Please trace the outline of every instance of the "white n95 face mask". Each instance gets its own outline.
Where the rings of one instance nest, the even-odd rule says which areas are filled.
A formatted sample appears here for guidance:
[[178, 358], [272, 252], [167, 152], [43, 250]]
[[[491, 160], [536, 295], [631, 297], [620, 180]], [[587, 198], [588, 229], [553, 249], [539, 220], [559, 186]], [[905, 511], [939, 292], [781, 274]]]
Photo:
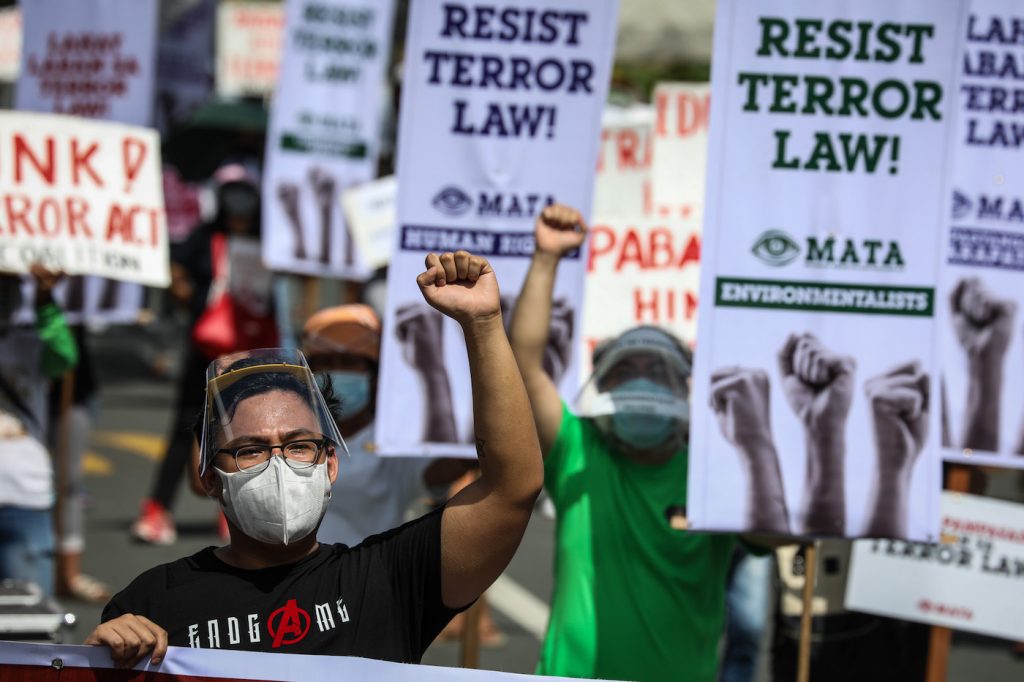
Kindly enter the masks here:
[[295, 471], [286, 464], [283, 457], [273, 456], [267, 468], [257, 473], [240, 472], [226, 472], [214, 468], [223, 483], [224, 514], [247, 536], [268, 544], [288, 544], [305, 537], [317, 528], [326, 510], [331, 494], [326, 462]]

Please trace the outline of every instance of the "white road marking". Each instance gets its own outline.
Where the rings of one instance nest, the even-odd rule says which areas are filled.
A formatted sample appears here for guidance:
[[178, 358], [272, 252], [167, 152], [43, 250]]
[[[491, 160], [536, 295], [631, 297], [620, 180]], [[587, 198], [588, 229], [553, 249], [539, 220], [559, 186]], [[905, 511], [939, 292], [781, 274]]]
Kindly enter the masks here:
[[487, 591], [487, 597], [490, 604], [532, 635], [539, 641], [543, 639], [546, 631], [549, 614], [549, 609], [548, 605], [506, 575], [501, 575]]

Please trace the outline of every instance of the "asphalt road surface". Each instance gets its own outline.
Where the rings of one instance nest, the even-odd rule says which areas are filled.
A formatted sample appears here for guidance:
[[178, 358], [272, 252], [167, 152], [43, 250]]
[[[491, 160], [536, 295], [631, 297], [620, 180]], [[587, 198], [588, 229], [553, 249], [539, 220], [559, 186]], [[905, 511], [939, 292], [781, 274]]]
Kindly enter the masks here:
[[[113, 329], [93, 337], [101, 388], [100, 399], [86, 460], [87, 482], [91, 499], [88, 515], [84, 570], [118, 590], [145, 569], [219, 543], [215, 530], [215, 505], [194, 495], [183, 481], [175, 510], [179, 541], [171, 547], [157, 547], [130, 542], [128, 529], [151, 486], [170, 421], [175, 382], [155, 376], [149, 363], [154, 353], [167, 344], [158, 335], [133, 329]], [[496, 622], [508, 639], [501, 647], [481, 650], [481, 668], [528, 673], [533, 671], [545, 625], [551, 584], [553, 521], [536, 513], [522, 545], [505, 575], [488, 594]], [[985, 680], [996, 682], [1024, 679], [1024, 661], [1014, 658], [1009, 641], [957, 634], [950, 662], [950, 680]], [[80, 643], [98, 621], [102, 606], [68, 602], [63, 605], [77, 616], [78, 624], [69, 637], [70, 643]], [[454, 667], [459, 661], [459, 644], [452, 642], [437, 642], [427, 652], [424, 663]]]

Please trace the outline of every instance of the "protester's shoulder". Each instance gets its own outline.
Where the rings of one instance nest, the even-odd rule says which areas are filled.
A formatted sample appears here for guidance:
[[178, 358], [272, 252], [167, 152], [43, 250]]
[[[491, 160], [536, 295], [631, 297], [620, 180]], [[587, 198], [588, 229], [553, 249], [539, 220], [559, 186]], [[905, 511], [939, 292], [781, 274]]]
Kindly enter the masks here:
[[126, 613], [145, 613], [148, 609], [146, 605], [152, 599], [158, 598], [173, 589], [202, 575], [205, 569], [212, 567], [216, 562], [213, 553], [214, 547], [208, 547], [192, 555], [170, 562], [158, 565], [145, 571], [135, 578], [122, 590], [114, 595], [104, 611], [104, 620]]
[[156, 566], [140, 574], [129, 586], [161, 587], [170, 588], [177, 582], [200, 573], [207, 569], [215, 566], [219, 563], [213, 553], [215, 548], [211, 546], [203, 549], [192, 555], [170, 562]]
[[385, 552], [404, 542], [413, 538], [424, 538], [439, 537], [440, 526], [444, 507], [442, 506], [419, 517], [387, 531], [368, 537], [349, 551], [370, 553]]
[[581, 457], [595, 445], [595, 438], [599, 435], [592, 420], [580, 417], [574, 414], [567, 404], [563, 400], [562, 405], [562, 418], [558, 434], [547, 458], [562, 461], [572, 460], [577, 457]]

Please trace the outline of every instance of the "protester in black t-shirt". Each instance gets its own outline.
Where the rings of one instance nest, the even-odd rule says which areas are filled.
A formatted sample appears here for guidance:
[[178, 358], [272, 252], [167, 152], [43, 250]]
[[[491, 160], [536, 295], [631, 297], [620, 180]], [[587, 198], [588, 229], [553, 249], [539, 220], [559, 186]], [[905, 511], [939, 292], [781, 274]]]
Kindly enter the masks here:
[[163, 659], [167, 645], [358, 656], [401, 662], [418, 662], [427, 646], [455, 613], [477, 599], [502, 572], [518, 546], [542, 483], [542, 462], [528, 399], [503, 328], [496, 277], [485, 259], [463, 252], [429, 256], [417, 282], [427, 303], [462, 324], [472, 376], [476, 436], [481, 476], [439, 510], [353, 547], [318, 545], [315, 534], [339, 468], [340, 435], [323, 398], [298, 351], [255, 352], [214, 362], [209, 371], [202, 447], [203, 485], [222, 505], [230, 525], [231, 543], [145, 572], [112, 600], [86, 643], [107, 646], [116, 662], [132, 665], [148, 655], [155, 665]]

